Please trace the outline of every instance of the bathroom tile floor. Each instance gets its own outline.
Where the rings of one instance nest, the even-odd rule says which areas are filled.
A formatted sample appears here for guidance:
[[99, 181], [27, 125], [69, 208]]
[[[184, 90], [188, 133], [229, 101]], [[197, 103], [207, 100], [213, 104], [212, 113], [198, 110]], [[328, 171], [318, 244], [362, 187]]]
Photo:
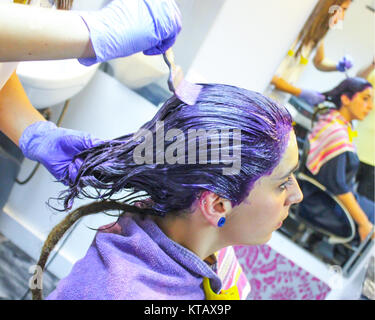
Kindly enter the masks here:
[[[28, 285], [33, 273], [29, 273], [29, 268], [36, 263], [35, 261], [1, 234], [0, 235], [0, 300], [31, 300], [31, 293], [27, 292], [29, 287]], [[43, 274], [43, 293], [45, 297], [55, 288], [59, 279], [49, 272], [48, 271]]]

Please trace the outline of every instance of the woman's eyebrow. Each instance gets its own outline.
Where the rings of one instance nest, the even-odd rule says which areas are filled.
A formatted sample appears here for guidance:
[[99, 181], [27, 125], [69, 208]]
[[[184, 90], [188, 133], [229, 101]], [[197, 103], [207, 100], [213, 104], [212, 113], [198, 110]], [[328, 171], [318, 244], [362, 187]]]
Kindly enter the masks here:
[[297, 164], [290, 170], [284, 175], [282, 177], [278, 178], [276, 178], [276, 180], [280, 180], [284, 179], [288, 177], [297, 170], [299, 166], [299, 162], [297, 162]]

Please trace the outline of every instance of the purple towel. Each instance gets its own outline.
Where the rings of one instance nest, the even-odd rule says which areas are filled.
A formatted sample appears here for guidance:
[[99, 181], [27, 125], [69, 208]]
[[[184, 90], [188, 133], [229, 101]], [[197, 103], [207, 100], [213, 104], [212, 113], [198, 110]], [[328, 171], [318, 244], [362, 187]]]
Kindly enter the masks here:
[[202, 283], [204, 277], [209, 277], [214, 292], [219, 292], [221, 288], [221, 281], [209, 265], [192, 252], [168, 238], [151, 219], [136, 217], [127, 217], [123, 216], [115, 226], [109, 229], [98, 231], [85, 257], [77, 262], [68, 276], [60, 281], [56, 289], [46, 299], [79, 300], [85, 299], [108, 300], [122, 299], [145, 300], [153, 299], [170, 300], [178, 299], [187, 300], [200, 300], [205, 299]]

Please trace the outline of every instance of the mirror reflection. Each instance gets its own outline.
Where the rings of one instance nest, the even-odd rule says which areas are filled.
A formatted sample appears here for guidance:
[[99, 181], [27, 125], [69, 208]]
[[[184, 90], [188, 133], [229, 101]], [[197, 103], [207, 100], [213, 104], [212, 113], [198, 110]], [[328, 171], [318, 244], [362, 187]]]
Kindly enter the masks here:
[[345, 272], [350, 272], [352, 259], [360, 254], [360, 246], [370, 238], [374, 222], [374, 183], [375, 129], [374, 92], [373, 88], [375, 77], [373, 1], [328, 0], [319, 1], [273, 77], [265, 93], [288, 107], [293, 116], [300, 152], [300, 166], [296, 176], [304, 195], [304, 200], [293, 208], [289, 217], [281, 229], [282, 232], [323, 261], [341, 266]]

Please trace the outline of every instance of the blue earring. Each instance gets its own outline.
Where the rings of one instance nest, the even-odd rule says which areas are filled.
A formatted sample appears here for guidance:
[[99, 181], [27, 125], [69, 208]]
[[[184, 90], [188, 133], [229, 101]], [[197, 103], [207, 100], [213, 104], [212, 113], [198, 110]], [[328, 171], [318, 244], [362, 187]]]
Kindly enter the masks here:
[[221, 227], [225, 224], [226, 220], [225, 217], [221, 217], [219, 220], [217, 225], [219, 226], [217, 227]]

